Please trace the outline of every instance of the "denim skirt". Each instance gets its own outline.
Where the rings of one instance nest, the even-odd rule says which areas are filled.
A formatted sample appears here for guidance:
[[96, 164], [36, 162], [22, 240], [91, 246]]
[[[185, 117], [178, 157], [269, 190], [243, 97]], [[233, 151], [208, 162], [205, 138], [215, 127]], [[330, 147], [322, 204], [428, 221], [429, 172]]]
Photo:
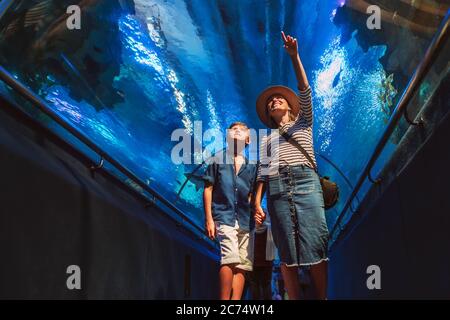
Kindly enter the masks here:
[[327, 253], [329, 234], [326, 222], [322, 190], [318, 174], [308, 166], [300, 165], [288, 166], [280, 166], [278, 175], [269, 176], [266, 189], [268, 209], [271, 220], [273, 237], [278, 250], [281, 263], [291, 266], [298, 266], [313, 265], [328, 260]]

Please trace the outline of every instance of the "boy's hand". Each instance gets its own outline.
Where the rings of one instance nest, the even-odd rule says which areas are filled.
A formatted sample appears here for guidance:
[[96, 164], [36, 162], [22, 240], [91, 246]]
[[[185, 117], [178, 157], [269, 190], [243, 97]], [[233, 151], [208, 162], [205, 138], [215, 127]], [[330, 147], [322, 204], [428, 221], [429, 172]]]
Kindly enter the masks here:
[[255, 221], [257, 225], [261, 225], [264, 222], [266, 215], [263, 210], [261, 206], [260, 205], [256, 205], [254, 209], [254, 213]]
[[206, 229], [206, 233], [208, 237], [212, 240], [214, 240], [216, 236], [216, 229], [214, 221], [211, 219], [207, 219], [205, 227]]
[[298, 53], [298, 46], [297, 39], [290, 36], [291, 35], [286, 36], [283, 31], [281, 33], [284, 44], [284, 47], [287, 53], [291, 56], [296, 56]]

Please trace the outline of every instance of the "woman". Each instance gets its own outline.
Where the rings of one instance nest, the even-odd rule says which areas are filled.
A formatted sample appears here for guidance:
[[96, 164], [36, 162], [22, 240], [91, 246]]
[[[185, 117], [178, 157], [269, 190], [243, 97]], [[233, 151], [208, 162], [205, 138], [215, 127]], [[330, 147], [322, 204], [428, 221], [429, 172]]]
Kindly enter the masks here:
[[[311, 97], [311, 89], [298, 53], [297, 39], [282, 33], [285, 49], [292, 61], [300, 91], [298, 96], [289, 88], [282, 86], [275, 86], [265, 89], [257, 99], [257, 112], [262, 122], [268, 127], [274, 129], [262, 145], [261, 156], [261, 165], [258, 171], [255, 202], [255, 223], [262, 223], [266, 217], [261, 207], [261, 201], [263, 194], [267, 189], [267, 203], [272, 225], [273, 238], [278, 249], [281, 262], [281, 270], [289, 298], [293, 300], [300, 298], [300, 290], [298, 278], [298, 267], [303, 266], [310, 266], [311, 277], [318, 299], [326, 299], [327, 277], [327, 259], [328, 232], [325, 217], [322, 191], [318, 175], [313, 168], [317, 166], [314, 154], [312, 133], [313, 115]], [[314, 164], [309, 161], [291, 139], [296, 140], [310, 156]], [[269, 150], [272, 160], [264, 159], [265, 150]], [[281, 132], [285, 132], [292, 138], [281, 136]]]

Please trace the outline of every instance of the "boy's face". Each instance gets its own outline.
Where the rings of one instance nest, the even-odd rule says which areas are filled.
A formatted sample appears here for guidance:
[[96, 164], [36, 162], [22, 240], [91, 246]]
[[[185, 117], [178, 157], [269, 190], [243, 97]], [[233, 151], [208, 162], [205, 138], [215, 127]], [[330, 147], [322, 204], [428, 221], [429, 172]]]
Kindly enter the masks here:
[[242, 125], [235, 125], [229, 129], [228, 132], [228, 138], [236, 140], [245, 142], [246, 144], [250, 143], [249, 136], [249, 132], [248, 128]]

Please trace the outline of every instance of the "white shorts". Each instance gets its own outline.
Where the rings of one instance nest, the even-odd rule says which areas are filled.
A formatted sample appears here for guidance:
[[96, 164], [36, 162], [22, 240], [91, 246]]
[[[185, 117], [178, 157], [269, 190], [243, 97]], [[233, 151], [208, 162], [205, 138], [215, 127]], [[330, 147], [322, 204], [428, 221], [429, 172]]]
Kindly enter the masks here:
[[247, 271], [252, 271], [253, 261], [253, 253], [254, 239], [253, 232], [245, 231], [240, 228], [237, 221], [234, 227], [219, 223], [215, 223], [221, 250], [221, 265], [236, 264], [236, 268]]

